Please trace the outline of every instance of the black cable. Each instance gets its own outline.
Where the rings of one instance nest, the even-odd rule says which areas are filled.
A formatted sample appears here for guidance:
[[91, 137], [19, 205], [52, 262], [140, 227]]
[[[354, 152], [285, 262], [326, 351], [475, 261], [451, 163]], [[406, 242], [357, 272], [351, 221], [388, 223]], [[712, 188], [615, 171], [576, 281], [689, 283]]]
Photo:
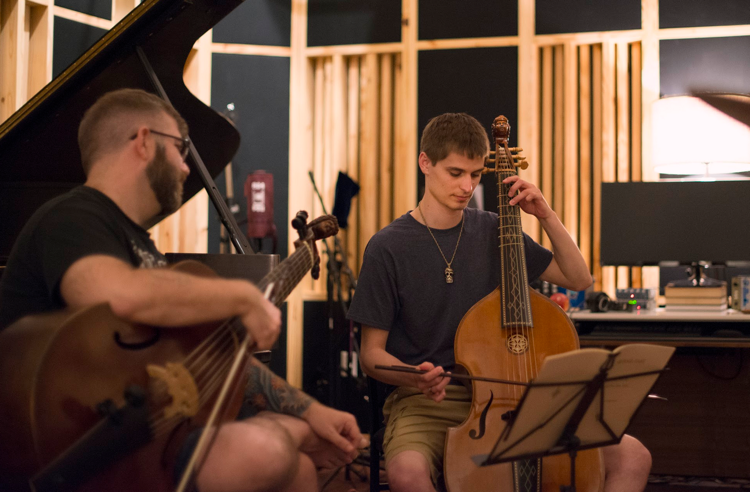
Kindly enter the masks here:
[[744, 363], [744, 349], [736, 349], [738, 353], [738, 362], [736, 372], [730, 376], [723, 376], [715, 373], [705, 365], [701, 358], [702, 356], [696, 353], [696, 360], [698, 364], [705, 373], [714, 378], [721, 380], [730, 381], [736, 379], [741, 374]]

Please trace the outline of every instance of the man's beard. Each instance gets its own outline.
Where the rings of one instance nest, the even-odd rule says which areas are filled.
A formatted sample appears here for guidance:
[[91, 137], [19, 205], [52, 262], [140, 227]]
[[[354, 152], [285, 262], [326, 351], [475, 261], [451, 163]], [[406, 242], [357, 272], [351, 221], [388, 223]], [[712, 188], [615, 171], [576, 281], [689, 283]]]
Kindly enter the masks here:
[[165, 147], [161, 144], [157, 144], [156, 151], [153, 159], [148, 165], [146, 169], [146, 174], [150, 185], [161, 207], [160, 215], [168, 215], [173, 213], [179, 209], [182, 203], [183, 181], [180, 171], [171, 165], [167, 159]]

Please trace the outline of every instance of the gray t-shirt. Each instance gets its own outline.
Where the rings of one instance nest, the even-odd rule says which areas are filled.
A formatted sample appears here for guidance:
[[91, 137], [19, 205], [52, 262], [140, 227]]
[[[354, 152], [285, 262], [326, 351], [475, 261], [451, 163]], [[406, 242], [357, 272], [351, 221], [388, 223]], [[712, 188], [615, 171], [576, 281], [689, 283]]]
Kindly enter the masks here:
[[[500, 278], [499, 240], [497, 236], [498, 218], [495, 213], [466, 208], [464, 214], [464, 227], [452, 266], [454, 273], [454, 284], [446, 283], [444, 271], [446, 264], [427, 228], [407, 213], [394, 221], [371, 238], [366, 248], [357, 288], [348, 313], [349, 319], [362, 324], [389, 331], [386, 350], [404, 363], [414, 365], [428, 361], [452, 371], [454, 364], [453, 344], [456, 330], [464, 314], [475, 304], [498, 287]], [[524, 234], [528, 278], [531, 283], [546, 270], [552, 259], [552, 253]], [[460, 233], [461, 224], [447, 230], [431, 229], [434, 235], [449, 262]]]

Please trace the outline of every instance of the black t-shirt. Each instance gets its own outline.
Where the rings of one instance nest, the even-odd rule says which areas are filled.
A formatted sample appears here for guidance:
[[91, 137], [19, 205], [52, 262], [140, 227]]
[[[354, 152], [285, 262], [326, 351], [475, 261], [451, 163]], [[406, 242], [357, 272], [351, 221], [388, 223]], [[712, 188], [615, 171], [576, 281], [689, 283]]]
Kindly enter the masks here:
[[[397, 219], [372, 237], [366, 248], [356, 290], [347, 317], [358, 323], [389, 331], [385, 350], [405, 363], [415, 365], [428, 360], [451, 371], [455, 363], [453, 345], [456, 331], [463, 316], [473, 305], [497, 288], [500, 282], [500, 266], [498, 230], [498, 215], [468, 207], [464, 213], [464, 226], [453, 263], [454, 283], [446, 283], [444, 271], [446, 264], [427, 228], [408, 213]], [[552, 259], [552, 253], [524, 234], [528, 281], [533, 281], [545, 271]], [[431, 229], [447, 259], [453, 254], [461, 228], [460, 224], [453, 228], [445, 230]]]
[[43, 205], [32, 217], [22, 230], [14, 245], [0, 283], [0, 330], [27, 314], [40, 313], [64, 308], [65, 304], [60, 295], [60, 282], [67, 269], [76, 261], [89, 255], [106, 255], [116, 257], [136, 267], [154, 267], [166, 265], [166, 259], [156, 248], [147, 231], [128, 218], [110, 198], [93, 188], [81, 186]]

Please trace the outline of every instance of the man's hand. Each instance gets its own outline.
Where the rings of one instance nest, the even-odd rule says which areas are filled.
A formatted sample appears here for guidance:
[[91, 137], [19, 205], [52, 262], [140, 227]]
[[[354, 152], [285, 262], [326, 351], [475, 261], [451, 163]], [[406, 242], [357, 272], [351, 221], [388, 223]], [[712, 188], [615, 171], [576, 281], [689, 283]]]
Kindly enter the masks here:
[[270, 349], [278, 337], [280, 332], [281, 318], [281, 312], [275, 305], [265, 298], [261, 292], [256, 288], [252, 286], [251, 300], [250, 309], [241, 317], [241, 321], [256, 344], [259, 350], [265, 350]]
[[428, 397], [436, 402], [442, 401], [446, 395], [445, 389], [450, 380], [441, 366], [435, 367], [431, 362], [424, 362], [416, 368], [427, 372], [423, 374], [415, 375], [415, 381], [414, 385]]
[[554, 213], [539, 189], [534, 185], [521, 179], [516, 175], [507, 178], [503, 180], [503, 184], [512, 184], [509, 190], [509, 195], [511, 198], [509, 205], [519, 205], [523, 211], [540, 219], [544, 219], [549, 217]]
[[[315, 441], [310, 441], [302, 450], [311, 456], [318, 466], [339, 466], [352, 461], [357, 457], [359, 449], [368, 445], [368, 441], [362, 435], [353, 415], [331, 408], [314, 401], [310, 406], [301, 416], [309, 425], [316, 436], [322, 440], [335, 446], [335, 450], [328, 449]], [[316, 458], [315, 453], [322, 453]]]

